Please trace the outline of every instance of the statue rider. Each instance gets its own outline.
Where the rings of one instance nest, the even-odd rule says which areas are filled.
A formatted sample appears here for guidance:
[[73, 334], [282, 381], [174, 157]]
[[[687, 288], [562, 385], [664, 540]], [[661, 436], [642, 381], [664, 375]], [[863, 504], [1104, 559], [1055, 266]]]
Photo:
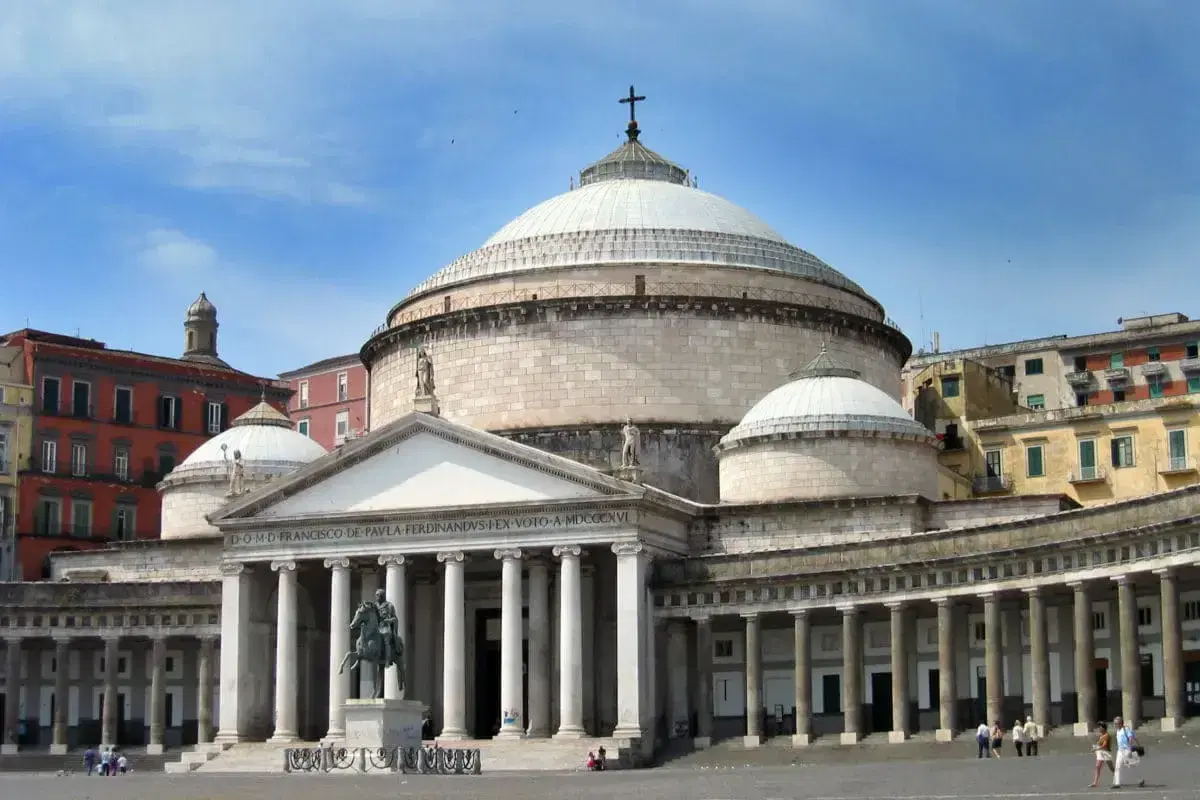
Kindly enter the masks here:
[[375, 599], [379, 620], [379, 627], [383, 645], [383, 651], [380, 655], [383, 664], [390, 665], [394, 663], [398, 652], [397, 643], [399, 639], [399, 621], [395, 606], [387, 600], [385, 590], [380, 589], [375, 592]]

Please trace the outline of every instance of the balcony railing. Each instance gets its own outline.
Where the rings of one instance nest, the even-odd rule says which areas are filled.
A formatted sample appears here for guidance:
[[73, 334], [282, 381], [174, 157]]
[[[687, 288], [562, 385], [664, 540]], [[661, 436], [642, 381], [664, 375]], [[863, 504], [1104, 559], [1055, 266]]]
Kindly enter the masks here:
[[1106, 472], [1102, 467], [1094, 466], [1088, 467], [1080, 467], [1072, 471], [1069, 477], [1069, 482], [1073, 484], [1083, 484], [1103, 482], [1107, 479]]
[[1002, 475], [976, 475], [973, 480], [974, 490], [977, 494], [989, 493], [1008, 492], [1011, 488], [1011, 482], [1008, 476]]
[[95, 419], [95, 406], [88, 404], [73, 404], [71, 409], [70, 416], [77, 419]]
[[965, 446], [965, 440], [961, 437], [944, 437], [941, 439], [944, 451], [959, 451], [963, 450]]
[[1183, 372], [1191, 374], [1200, 373], [1200, 358], [1185, 358], [1180, 361], [1180, 367]]
[[1105, 370], [1105, 377], [1108, 384], [1113, 385], [1121, 385], [1128, 384], [1130, 380], [1130, 374], [1128, 369], [1123, 366], [1118, 368], [1112, 368]]
[[1076, 388], [1083, 388], [1091, 386], [1094, 381], [1094, 374], [1089, 370], [1079, 370], [1067, 373], [1066, 378], [1069, 385]]
[[1159, 474], [1180, 474], [1193, 473], [1197, 471], [1197, 465], [1186, 455], [1180, 456], [1168, 456], [1166, 461], [1159, 470]]
[[1167, 367], [1162, 361], [1152, 361], [1142, 364], [1141, 371], [1144, 376], [1160, 376], [1167, 374]]

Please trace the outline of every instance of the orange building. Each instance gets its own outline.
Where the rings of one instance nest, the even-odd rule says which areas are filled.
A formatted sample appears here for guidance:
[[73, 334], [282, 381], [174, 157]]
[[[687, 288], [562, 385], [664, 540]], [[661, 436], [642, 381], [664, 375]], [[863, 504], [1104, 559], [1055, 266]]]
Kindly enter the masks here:
[[293, 392], [289, 412], [296, 430], [314, 440], [327, 450], [331, 450], [366, 432], [369, 375], [358, 353], [326, 359], [282, 374], [279, 379], [286, 381]]

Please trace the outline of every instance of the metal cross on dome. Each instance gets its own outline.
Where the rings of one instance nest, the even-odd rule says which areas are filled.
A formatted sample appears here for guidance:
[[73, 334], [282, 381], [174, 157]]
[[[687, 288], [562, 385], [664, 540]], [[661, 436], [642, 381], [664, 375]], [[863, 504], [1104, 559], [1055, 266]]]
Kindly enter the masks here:
[[632, 84], [629, 89], [629, 95], [619, 100], [621, 104], [629, 103], [630, 111], [630, 121], [631, 125], [636, 125], [635, 110], [636, 103], [646, 100], [646, 96], [640, 96], [636, 94], [634, 86]]

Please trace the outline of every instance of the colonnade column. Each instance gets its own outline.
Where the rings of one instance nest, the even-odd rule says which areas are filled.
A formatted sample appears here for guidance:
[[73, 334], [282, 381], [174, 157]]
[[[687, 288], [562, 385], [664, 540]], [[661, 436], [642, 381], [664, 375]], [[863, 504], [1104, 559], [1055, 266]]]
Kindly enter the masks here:
[[162, 637], [157, 637], [152, 640], [151, 657], [150, 714], [148, 754], [161, 754], [164, 748], [165, 718], [165, 676], [166, 642]]
[[297, 717], [297, 673], [296, 669], [297, 649], [297, 565], [295, 561], [285, 560], [271, 562], [271, 569], [278, 573], [276, 641], [274, 733], [269, 741], [281, 743], [292, 742], [298, 740]]
[[466, 682], [465, 659], [465, 554], [461, 551], [438, 552], [437, 560], [444, 565], [444, 607], [443, 630], [444, 645], [443, 654], [443, 725], [440, 738], [448, 740], [459, 740], [467, 738], [465, 698]]
[[612, 545], [612, 550], [617, 557], [616, 600], [617, 634], [617, 724], [613, 734], [613, 738], [640, 739], [651, 733], [643, 729], [644, 710], [641, 706], [644, 693], [643, 681], [652, 679], [647, 675], [646, 639], [643, 627], [647, 622], [645, 596], [648, 555], [642, 542], [625, 542]]
[[745, 621], [745, 665], [746, 715], [746, 727], [743, 746], [750, 747], [757, 747], [762, 744], [762, 708], [763, 704], [762, 687], [762, 671], [761, 622], [758, 613], [742, 614]]
[[[69, 704], [69, 640], [65, 635], [55, 636], [55, 682], [54, 697], [55, 701], [53, 718], [52, 741], [50, 748], [51, 754], [65, 754], [68, 750]], [[16, 703], [19, 697], [13, 693], [6, 702]]]
[[1174, 569], [1157, 570], [1160, 582], [1164, 709], [1164, 715], [1161, 721], [1162, 731], [1176, 731], [1185, 718], [1183, 659], [1181, 623], [1179, 615], [1179, 598], [1177, 575]]
[[213, 739], [213, 656], [214, 638], [210, 636], [200, 637], [198, 657], [198, 686], [197, 741], [201, 744], [211, 743]]
[[387, 667], [384, 677], [384, 699], [401, 699], [407, 696], [407, 683], [410, 678], [407, 667], [409, 653], [407, 623], [408, 617], [406, 559], [405, 555], [386, 555], [379, 557], [378, 563], [385, 568], [385, 598], [395, 607], [397, 617], [396, 630], [398, 641], [396, 646], [403, 648], [401, 664], [404, 668], [404, 687], [400, 682], [400, 670], [395, 666]]
[[528, 589], [529, 593], [528, 606], [529, 629], [528, 638], [528, 714], [526, 735], [531, 738], [544, 738], [550, 736], [551, 718], [551, 693], [549, 669], [549, 637], [550, 631], [548, 566], [542, 558], [535, 558], [529, 562]]
[[14, 754], [18, 752], [18, 740], [20, 720], [19, 713], [21, 650], [21, 640], [17, 638], [5, 638], [6, 656], [6, 701], [2, 734], [0, 738], [0, 754]]
[[1032, 701], [1032, 715], [1035, 723], [1041, 727], [1043, 735], [1050, 726], [1050, 667], [1045, 598], [1040, 588], [1026, 589], [1029, 604], [1028, 619], [1030, 650]]
[[935, 734], [936, 741], [951, 742], [958, 729], [957, 710], [957, 695], [954, 630], [954, 612], [955, 606], [951, 598], [943, 597], [936, 600], [937, 612], [939, 685], [938, 689], [939, 715], [939, 727]]
[[[558, 546], [553, 549], [554, 556], [560, 559], [560, 577], [558, 591], [560, 603], [559, 618], [559, 662], [560, 675], [559, 698], [559, 727], [556, 738], [580, 738], [584, 737], [582, 696], [583, 690], [582, 596], [580, 560], [582, 551], [579, 546]], [[618, 619], [622, 613], [620, 587], [618, 581]], [[620, 636], [618, 636], [618, 667], [621, 663]]]
[[[904, 603], [888, 603], [890, 614], [890, 631], [892, 686], [892, 695], [891, 699], [893, 723], [889, 736], [889, 742], [905, 742], [911, 731], [909, 694], [910, 696], [908, 663], [909, 659], [908, 624], [908, 616]], [[878, 703], [882, 699], [875, 697], [872, 702]]]
[[1004, 695], [1003, 679], [1001, 618], [999, 598], [993, 593], [983, 595], [985, 632], [986, 721], [989, 726], [997, 721], [1001, 721]]
[[331, 597], [330, 604], [329, 671], [328, 700], [328, 726], [326, 736], [327, 740], [339, 740], [345, 737], [345, 705], [349, 695], [350, 673], [339, 672], [345, 658], [351, 648], [349, 627], [351, 619], [351, 584], [350, 561], [345, 558], [325, 559], [324, 565], [330, 572]]
[[249, 571], [244, 563], [228, 562], [221, 565], [222, 581], [220, 624], [220, 717], [216, 741], [231, 744], [239, 742], [248, 731], [251, 718], [248, 695], [243, 699], [241, 688], [251, 686], [251, 666], [249, 654], [250, 606], [252, 595]]
[[502, 573], [500, 711], [501, 726], [498, 736], [502, 738], [521, 738], [525, 732], [523, 716], [524, 704], [522, 681], [523, 673], [522, 644], [523, 640], [522, 593], [522, 551], [518, 549], [499, 549], [494, 552], [494, 557], [501, 562]]
[[1138, 641], [1138, 618], [1135, 589], [1131, 576], [1125, 575], [1115, 579], [1118, 586], [1118, 610], [1121, 660], [1122, 713], [1125, 723], [1135, 728], [1141, 720], [1142, 704], [1140, 649]]
[[792, 611], [794, 620], [795, 720], [795, 732], [792, 738], [793, 746], [808, 746], [812, 740], [812, 713], [811, 709], [812, 689], [811, 662], [811, 625], [807, 610]]
[[696, 631], [695, 643], [697, 684], [696, 696], [697, 708], [697, 723], [696, 734], [693, 744], [698, 750], [711, 746], [713, 730], [713, 703], [712, 690], [713, 686], [712, 671], [713, 646], [711, 618], [707, 616], [695, 617]]
[[1074, 648], [1074, 674], [1076, 693], [1077, 718], [1073, 730], [1075, 736], [1088, 736], [1095, 726], [1098, 712], [1097, 691], [1094, 663], [1095, 649], [1091, 599], [1087, 585], [1081, 581], [1068, 584], [1074, 592], [1073, 618]]
[[117, 683], [119, 652], [119, 638], [115, 636], [105, 636], [104, 641], [103, 700], [101, 726], [101, 746], [112, 746], [117, 744], [117, 722], [119, 718], [117, 706], [118, 700]]
[[844, 723], [841, 738], [841, 744], [854, 744], [861, 740], [863, 653], [861, 636], [862, 628], [859, 609], [855, 606], [841, 608], [843, 627], [843, 711]]

